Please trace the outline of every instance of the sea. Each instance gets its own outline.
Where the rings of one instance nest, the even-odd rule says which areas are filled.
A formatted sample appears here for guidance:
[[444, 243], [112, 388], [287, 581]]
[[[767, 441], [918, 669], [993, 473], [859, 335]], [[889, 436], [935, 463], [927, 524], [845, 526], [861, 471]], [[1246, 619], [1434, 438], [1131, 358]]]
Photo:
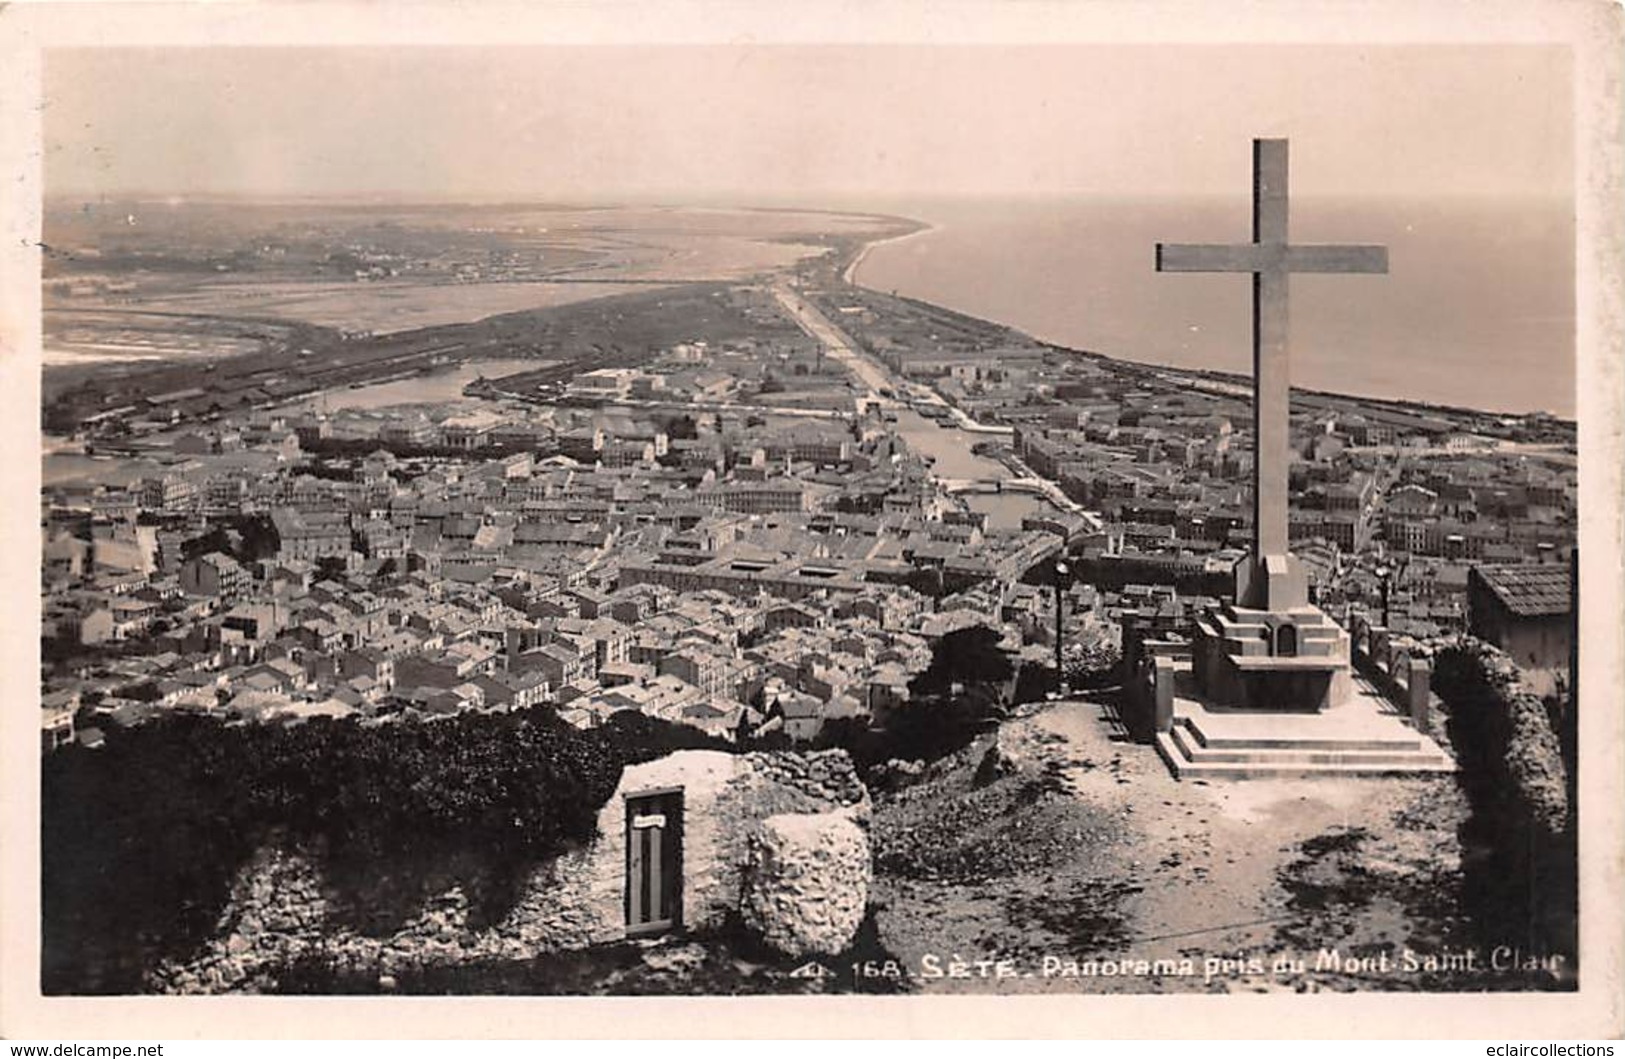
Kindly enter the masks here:
[[[1508, 413], [1545, 412], [1572, 419], [1576, 408], [1575, 293], [1575, 227], [1571, 202], [1556, 200], [1508, 200], [1469, 197], [1328, 199], [1297, 198], [1292, 201], [1291, 239], [1299, 243], [1379, 243], [1390, 248], [1387, 275], [1294, 275], [1290, 281], [1292, 384], [1311, 389]], [[1250, 242], [1250, 195], [1223, 198], [1126, 198], [932, 199], [885, 203], [885, 210], [933, 225], [916, 235], [873, 245], [853, 270], [854, 281], [874, 289], [910, 296], [1016, 328], [1044, 342], [1161, 365], [1251, 373], [1251, 279], [1245, 274], [1157, 274], [1155, 244]]]

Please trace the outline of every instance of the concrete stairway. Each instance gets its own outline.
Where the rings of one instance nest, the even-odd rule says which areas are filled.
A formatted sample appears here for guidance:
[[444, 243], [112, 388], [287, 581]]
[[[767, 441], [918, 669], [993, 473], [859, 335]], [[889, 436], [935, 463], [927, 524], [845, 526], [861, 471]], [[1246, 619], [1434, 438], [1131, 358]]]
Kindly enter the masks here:
[[1230, 714], [1207, 710], [1187, 701], [1181, 701], [1170, 731], [1157, 734], [1157, 751], [1177, 778], [1219, 778], [1230, 779], [1297, 776], [1364, 776], [1443, 773], [1455, 772], [1454, 763], [1433, 739], [1413, 729], [1396, 715], [1370, 710], [1348, 711], [1339, 708], [1322, 714]]

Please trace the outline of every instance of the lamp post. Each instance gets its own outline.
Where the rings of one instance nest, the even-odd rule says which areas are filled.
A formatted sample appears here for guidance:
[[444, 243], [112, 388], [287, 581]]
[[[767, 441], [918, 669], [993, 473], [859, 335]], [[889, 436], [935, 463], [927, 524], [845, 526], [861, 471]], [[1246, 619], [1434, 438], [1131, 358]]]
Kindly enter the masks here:
[[1390, 588], [1392, 570], [1386, 565], [1382, 565], [1375, 572], [1379, 579], [1382, 621], [1382, 626], [1386, 628], [1390, 627]]
[[1064, 559], [1058, 559], [1055, 564], [1055, 643], [1056, 689], [1058, 695], [1064, 696], [1066, 689], [1063, 658], [1063, 609], [1064, 593], [1069, 567]]

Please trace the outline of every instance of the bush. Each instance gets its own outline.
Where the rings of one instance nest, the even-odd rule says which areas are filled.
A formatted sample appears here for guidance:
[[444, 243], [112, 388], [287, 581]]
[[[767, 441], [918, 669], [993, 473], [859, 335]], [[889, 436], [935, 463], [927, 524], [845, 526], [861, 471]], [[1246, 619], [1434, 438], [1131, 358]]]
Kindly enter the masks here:
[[1007, 704], [1006, 684], [1015, 672], [1009, 657], [999, 646], [999, 633], [984, 627], [973, 627], [945, 635], [935, 644], [932, 664], [910, 683], [910, 701], [888, 712], [883, 727], [872, 727], [863, 719], [827, 721], [815, 745], [820, 749], [838, 747], [847, 750], [862, 771], [893, 760], [932, 762], [958, 751], [999, 722]]
[[575, 730], [543, 710], [507, 715], [466, 714], [433, 723], [363, 726], [352, 721], [315, 720], [295, 727], [224, 725], [211, 718], [173, 716], [133, 729], [112, 731], [101, 750], [67, 747], [45, 758], [42, 777], [43, 975], [46, 992], [127, 992], [139, 989], [142, 972], [163, 957], [183, 959], [212, 933], [236, 873], [259, 846], [271, 843], [299, 848], [322, 861], [339, 906], [369, 914], [374, 929], [411, 914], [419, 897], [454, 870], [482, 919], [499, 916], [532, 868], [549, 856], [593, 837], [598, 811], [615, 791], [628, 750], [613, 739]]
[[1000, 648], [1001, 633], [993, 629], [978, 625], [948, 633], [937, 641], [930, 666], [911, 683], [910, 690], [913, 695], [941, 693], [953, 684], [998, 683], [1009, 679], [1014, 670], [1008, 654]]
[[619, 710], [594, 732], [613, 748], [625, 764], [634, 764], [655, 759], [680, 750], [713, 750], [732, 751], [737, 748], [726, 741], [689, 725], [675, 723], [633, 710]]
[[1067, 681], [1073, 688], [1103, 688], [1118, 684], [1121, 671], [1122, 658], [1121, 649], [1116, 643], [1105, 640], [1097, 640], [1084, 644], [1078, 652], [1069, 652], [1065, 660]]

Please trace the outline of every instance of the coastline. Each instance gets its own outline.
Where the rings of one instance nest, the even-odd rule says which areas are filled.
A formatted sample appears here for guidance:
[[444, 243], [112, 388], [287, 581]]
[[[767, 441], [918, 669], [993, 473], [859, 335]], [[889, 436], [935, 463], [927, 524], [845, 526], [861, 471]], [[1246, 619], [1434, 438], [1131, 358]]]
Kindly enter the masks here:
[[[1187, 367], [1139, 360], [1121, 355], [1077, 348], [1065, 342], [1038, 336], [1017, 325], [916, 296], [895, 294], [864, 283], [856, 275], [872, 248], [943, 230], [944, 225], [906, 217], [895, 217], [921, 225], [916, 230], [865, 242], [839, 275], [843, 283], [880, 295], [904, 298], [995, 327], [1002, 328], [1036, 345], [1071, 355], [1103, 359], [1145, 370], [1197, 377], [1252, 389], [1251, 375], [1218, 369]], [[1367, 403], [1414, 412], [1520, 420], [1541, 415], [1556, 423], [1577, 426], [1577, 418], [1544, 411], [1506, 412], [1411, 398], [1373, 395], [1295, 386], [1292, 390], [1317, 397]]]
[[941, 230], [944, 226], [912, 218], [894, 218], [919, 225], [914, 230], [865, 242], [842, 272], [841, 279], [846, 284], [872, 290], [856, 280], [856, 272], [866, 259], [873, 248], [885, 244], [899, 242]]
[[[665, 205], [664, 209], [713, 209], [763, 213], [791, 213], [874, 222], [884, 226], [875, 238], [865, 239], [862, 232], [841, 233], [832, 240], [846, 260], [833, 262], [840, 283], [881, 296], [915, 303], [1001, 331], [1026, 342], [1072, 356], [1104, 359], [1138, 370], [1196, 382], [1207, 381], [1251, 391], [1251, 376], [1241, 372], [1158, 362], [1073, 345], [1069, 341], [1046, 338], [1022, 326], [925, 298], [895, 292], [865, 283], [861, 272], [873, 248], [949, 229], [951, 225], [896, 212], [789, 205], [730, 207]], [[1431, 399], [1299, 386], [1293, 390], [1302, 394], [1416, 413], [1517, 421], [1539, 416], [1573, 427], [1577, 417], [1537, 411], [1510, 412]], [[42, 357], [41, 372], [47, 405], [50, 391], [70, 385], [79, 377], [113, 368], [135, 370], [147, 363], [167, 363], [169, 358], [76, 352], [70, 356]], [[411, 328], [393, 334], [402, 335], [460, 326], [475, 327], [506, 313], [449, 324]], [[577, 210], [603, 207], [576, 205]], [[682, 286], [684, 281], [674, 281], [670, 286]], [[544, 306], [540, 311], [560, 306]]]

